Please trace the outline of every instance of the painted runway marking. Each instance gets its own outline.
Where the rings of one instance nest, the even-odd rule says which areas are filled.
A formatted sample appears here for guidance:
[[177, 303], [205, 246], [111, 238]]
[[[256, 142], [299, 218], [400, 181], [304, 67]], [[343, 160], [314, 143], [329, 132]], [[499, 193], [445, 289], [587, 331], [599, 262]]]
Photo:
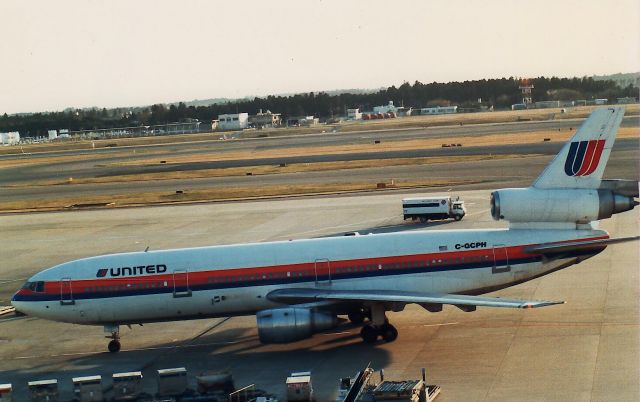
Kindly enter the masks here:
[[424, 327], [428, 327], [441, 326], [456, 325], [460, 323], [458, 322], [449, 322], [449, 323], [431, 324], [426, 324], [422, 326]]
[[488, 208], [486, 209], [469, 214], [466, 214], [466, 216], [473, 216], [486, 213], [487, 212], [491, 209]]
[[11, 306], [0, 306], [0, 316], [15, 312], [15, 307]]
[[391, 220], [398, 217], [396, 215], [391, 215], [391, 216], [361, 221], [353, 223], [341, 225], [332, 226], [328, 226], [317, 229], [306, 231], [298, 232], [295, 234], [299, 236], [302, 235], [307, 235], [315, 233], [321, 233], [329, 229], [334, 230], [339, 229], [359, 227], [365, 224], [372, 224], [376, 223], [380, 224], [385, 223], [385, 221]]
[[[226, 342], [217, 342], [197, 344], [182, 345], [151, 347], [141, 348], [123, 349], [120, 353], [126, 352], [143, 351], [163, 350], [170, 349], [178, 349], [199, 347], [206, 346], [211, 346], [228, 345], [240, 343], [242, 341], [228, 341]], [[99, 355], [101, 354], [110, 356], [111, 352], [97, 351], [95, 352], [84, 352], [66, 353], [50, 355], [43, 355], [21, 356], [14, 357], [13, 360], [39, 359], [45, 357], [50, 358], [63, 357], [82, 356]]]
[[0, 283], [5, 284], [15, 282], [25, 281], [29, 278], [0, 278]]
[[322, 333], [319, 335], [326, 336], [341, 335], [346, 334], [350, 334], [354, 332], [350, 331], [343, 331], [341, 332], [336, 332], [326, 333]]
[[8, 323], [9, 322], [19, 320], [26, 320], [31, 321], [36, 319], [35, 317], [21, 316], [12, 316], [14, 317], [3, 318], [5, 317], [0, 317], [0, 324]]

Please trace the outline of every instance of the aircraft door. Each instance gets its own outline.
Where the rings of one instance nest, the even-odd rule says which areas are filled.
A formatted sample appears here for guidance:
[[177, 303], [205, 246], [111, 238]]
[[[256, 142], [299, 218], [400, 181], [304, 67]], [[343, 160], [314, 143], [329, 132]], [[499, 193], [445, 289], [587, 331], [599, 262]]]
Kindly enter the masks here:
[[61, 279], [60, 284], [60, 305], [74, 305], [75, 301], [73, 297], [72, 286], [71, 278], [66, 277]]
[[509, 260], [508, 251], [506, 246], [502, 244], [494, 244], [493, 247], [493, 261], [492, 274], [495, 274], [509, 272], [511, 271]]
[[173, 296], [174, 298], [181, 297], [190, 297], [192, 294], [189, 283], [189, 276], [187, 270], [175, 270], [173, 273], [173, 286], [174, 284]]
[[331, 285], [331, 271], [330, 262], [327, 258], [315, 259], [315, 279], [316, 285], [329, 286]]

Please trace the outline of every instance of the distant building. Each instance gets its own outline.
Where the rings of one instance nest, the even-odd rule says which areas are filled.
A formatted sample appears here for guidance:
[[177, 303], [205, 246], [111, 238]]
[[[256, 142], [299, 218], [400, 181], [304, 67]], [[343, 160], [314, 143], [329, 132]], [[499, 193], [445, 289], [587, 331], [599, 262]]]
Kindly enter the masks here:
[[397, 108], [396, 109], [396, 113], [398, 117], [402, 117], [411, 116], [413, 112], [413, 109], [410, 107], [399, 107]]
[[518, 103], [516, 104], [512, 104], [511, 107], [512, 110], [523, 110], [527, 109], [527, 105], [524, 103]]
[[356, 109], [347, 109], [347, 119], [350, 120], [361, 120], [362, 118], [362, 113], [359, 108], [354, 108]]
[[450, 114], [457, 113], [458, 107], [459, 106], [449, 106], [443, 107], [437, 106], [435, 107], [425, 108], [421, 108], [420, 110], [420, 114], [423, 115], [431, 115]]
[[380, 106], [376, 106], [373, 108], [373, 112], [377, 114], [378, 113], [397, 113], [398, 107], [394, 106], [393, 101], [389, 101], [388, 105]]
[[634, 97], [624, 97], [620, 98], [617, 98], [617, 103], [620, 104], [632, 104], [637, 102], [636, 98]]
[[295, 116], [288, 119], [287, 120], [287, 126], [313, 126], [318, 124], [319, 123], [319, 119], [313, 116]]
[[6, 145], [14, 145], [19, 143], [20, 141], [20, 137], [19, 132], [7, 132], [5, 133], [0, 133], [0, 143]]
[[58, 135], [58, 134], [57, 130], [48, 130], [48, 138], [49, 140], [53, 140], [57, 139]]
[[273, 113], [268, 110], [263, 113], [261, 108], [260, 111], [255, 115], [249, 116], [249, 125], [253, 127], [260, 128], [268, 128], [277, 127], [281, 125], [281, 114], [277, 113]]
[[219, 128], [222, 130], [237, 130], [244, 129], [248, 127], [248, 123], [249, 117], [248, 113], [240, 113], [236, 114], [224, 114], [218, 116], [219, 124]]
[[594, 101], [595, 105], [606, 105], [608, 103], [608, 99], [604, 98], [599, 98], [601, 99], [595, 99]]
[[536, 101], [534, 104], [536, 108], [556, 108], [560, 107], [560, 101]]
[[216, 131], [218, 128], [219, 124], [219, 120], [215, 119], [211, 121], [211, 129], [212, 131]]

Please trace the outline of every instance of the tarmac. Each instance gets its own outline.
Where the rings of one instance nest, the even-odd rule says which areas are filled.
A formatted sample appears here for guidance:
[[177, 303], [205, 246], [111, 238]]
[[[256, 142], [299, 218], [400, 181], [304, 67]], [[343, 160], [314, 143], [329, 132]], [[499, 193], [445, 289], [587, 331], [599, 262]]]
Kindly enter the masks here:
[[[565, 300], [567, 304], [530, 310], [480, 308], [474, 313], [466, 313], [449, 306], [439, 313], [429, 313], [417, 306], [409, 306], [401, 313], [389, 313], [389, 319], [400, 331], [396, 342], [363, 345], [358, 328], [346, 323], [329, 332], [288, 345], [262, 345], [258, 342], [254, 316], [151, 324], [121, 329], [123, 350], [117, 354], [108, 354], [102, 328], [57, 323], [28, 317], [0, 318], [0, 383], [13, 383], [17, 400], [27, 400], [26, 381], [58, 378], [64, 398], [71, 399], [71, 377], [101, 374], [108, 385], [113, 372], [142, 370], [147, 391], [155, 389], [155, 369], [186, 366], [191, 376], [207, 370], [231, 369], [237, 387], [252, 384], [283, 397], [285, 379], [291, 371], [312, 371], [317, 401], [330, 401], [336, 394], [339, 377], [350, 376], [370, 363], [375, 369], [385, 369], [385, 379], [418, 379], [422, 366], [427, 369], [427, 383], [441, 385], [440, 401], [631, 401], [640, 400], [640, 309], [639, 246], [637, 242], [609, 246], [605, 252], [580, 264], [524, 284], [496, 292], [494, 296], [551, 300]], [[466, 200], [469, 213], [461, 222], [406, 223], [402, 221], [399, 192], [335, 197], [313, 197], [285, 200], [10, 215], [0, 216], [3, 242], [0, 252], [0, 305], [8, 305], [11, 295], [30, 275], [61, 262], [92, 255], [149, 249], [158, 249], [325, 236], [358, 230], [361, 234], [406, 230], [504, 227], [504, 223], [492, 221], [488, 209], [489, 190], [457, 191], [450, 193]], [[601, 222], [600, 226], [616, 237], [638, 235], [640, 224], [640, 210], [636, 209]]]

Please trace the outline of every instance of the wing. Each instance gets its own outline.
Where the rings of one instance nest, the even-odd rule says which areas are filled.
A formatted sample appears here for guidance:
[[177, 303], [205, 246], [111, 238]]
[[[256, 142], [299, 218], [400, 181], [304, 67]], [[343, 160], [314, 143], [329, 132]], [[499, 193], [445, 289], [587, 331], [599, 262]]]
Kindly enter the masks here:
[[579, 242], [565, 243], [546, 243], [527, 247], [522, 251], [533, 254], [552, 255], [559, 253], [563, 253], [571, 251], [596, 250], [603, 250], [607, 245], [631, 241], [635, 241], [640, 239], [640, 236], [633, 236], [634, 237], [600, 239]]
[[534, 308], [565, 303], [561, 301], [543, 301], [510, 299], [494, 297], [485, 297], [438, 293], [428, 293], [381, 290], [341, 290], [306, 288], [276, 289], [267, 295], [268, 299], [277, 302], [292, 304], [327, 301], [340, 302], [380, 302], [403, 303], [414, 303], [422, 305], [453, 305], [469, 311], [478, 306], [487, 307], [520, 308]]

